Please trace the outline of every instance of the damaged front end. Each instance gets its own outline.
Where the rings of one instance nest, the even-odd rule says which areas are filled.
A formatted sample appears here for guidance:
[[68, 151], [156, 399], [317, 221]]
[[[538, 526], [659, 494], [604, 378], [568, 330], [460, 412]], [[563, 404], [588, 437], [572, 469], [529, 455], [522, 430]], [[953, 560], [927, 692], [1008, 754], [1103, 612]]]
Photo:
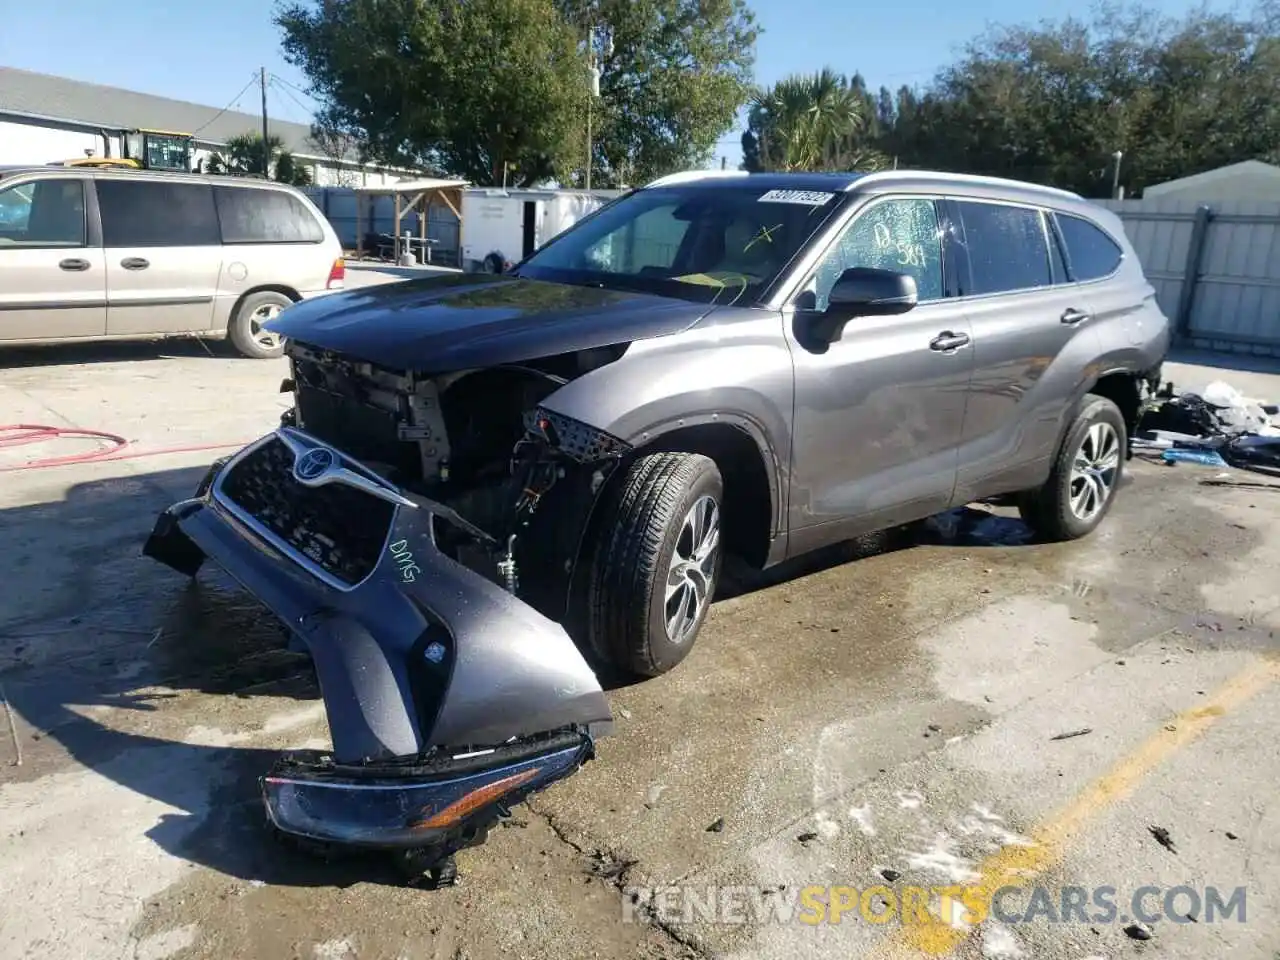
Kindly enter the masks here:
[[611, 727], [611, 710], [595, 675], [563, 627], [517, 596], [516, 528], [527, 528], [531, 507], [565, 471], [553, 465], [564, 453], [548, 438], [554, 419], [534, 410], [508, 467], [525, 500], [512, 507], [499, 534], [484, 529], [444, 503], [411, 489], [302, 428], [285, 425], [212, 468], [193, 498], [173, 505], [161, 514], [143, 552], [191, 577], [210, 558], [268, 607], [311, 652], [325, 705], [333, 750], [285, 754], [261, 780], [270, 822], [286, 835], [320, 843], [394, 850], [437, 878], [451, 876], [453, 851], [481, 842], [490, 825], [526, 796], [570, 775], [593, 756], [594, 740]]

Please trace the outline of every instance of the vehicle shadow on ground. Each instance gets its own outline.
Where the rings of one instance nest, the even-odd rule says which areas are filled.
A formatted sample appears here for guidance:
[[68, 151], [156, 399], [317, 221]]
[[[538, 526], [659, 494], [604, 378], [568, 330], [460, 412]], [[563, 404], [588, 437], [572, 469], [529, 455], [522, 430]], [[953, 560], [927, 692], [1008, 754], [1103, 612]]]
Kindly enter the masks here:
[[[284, 630], [268, 612], [210, 563], [193, 582], [140, 554], [157, 512], [195, 489], [204, 467], [76, 484], [58, 502], [18, 505], [0, 511], [8, 547], [0, 556], [0, 582], [10, 586], [0, 597], [0, 685], [15, 714], [15, 734], [26, 755], [25, 766], [7, 768], [0, 778], [28, 780], [67, 769], [67, 760], [163, 807], [156, 820], [140, 819], [136, 827], [169, 854], [236, 878], [293, 886], [339, 886], [362, 882], [402, 883], [388, 857], [348, 856], [326, 861], [277, 844], [266, 823], [257, 782], [279, 753], [256, 744], [289, 740], [272, 734], [273, 721], [300, 710], [288, 704], [319, 701], [319, 693], [307, 656], [289, 650]], [[964, 507], [928, 522], [843, 544], [756, 575], [731, 571], [719, 599], [769, 587], [871, 555], [931, 542], [973, 546], [1030, 542], [1029, 531], [1017, 519]], [[299, 725], [312, 733], [322, 724], [319, 707]], [[0, 730], [0, 759], [10, 747], [8, 730]], [[611, 688], [623, 685], [604, 675], [600, 678]], [[270, 697], [269, 707], [245, 702]]]
[[209, 338], [188, 335], [157, 339], [58, 344], [43, 346], [14, 346], [0, 348], [0, 368], [13, 369], [50, 366], [149, 361], [182, 358], [237, 359], [247, 362], [261, 362], [241, 356], [225, 338]]

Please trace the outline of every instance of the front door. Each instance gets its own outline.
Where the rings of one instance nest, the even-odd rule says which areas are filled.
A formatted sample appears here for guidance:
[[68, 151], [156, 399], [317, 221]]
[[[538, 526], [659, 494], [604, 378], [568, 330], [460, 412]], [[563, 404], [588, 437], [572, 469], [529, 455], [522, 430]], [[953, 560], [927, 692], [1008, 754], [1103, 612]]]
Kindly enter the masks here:
[[[945, 296], [940, 218], [936, 203], [928, 198], [904, 197], [879, 199], [858, 214], [832, 246], [802, 290], [790, 326], [796, 383], [790, 519], [792, 553], [877, 528], [927, 516], [949, 506], [956, 477], [958, 452], [973, 361], [969, 325], [962, 308]], [[842, 337], [821, 352], [803, 345], [795, 332], [811, 315], [825, 310], [829, 292], [842, 271], [852, 267], [871, 267], [908, 273], [916, 279], [919, 304], [899, 316], [854, 318], [844, 326]]]
[[87, 182], [84, 178], [48, 177], [0, 187], [0, 342], [102, 336], [105, 331], [106, 287], [103, 251], [96, 243], [90, 247], [86, 201]]
[[167, 182], [157, 179], [98, 177], [97, 184], [107, 268], [107, 333], [118, 336], [210, 331], [212, 326], [213, 308], [222, 261], [221, 238], [211, 185], [195, 182]]

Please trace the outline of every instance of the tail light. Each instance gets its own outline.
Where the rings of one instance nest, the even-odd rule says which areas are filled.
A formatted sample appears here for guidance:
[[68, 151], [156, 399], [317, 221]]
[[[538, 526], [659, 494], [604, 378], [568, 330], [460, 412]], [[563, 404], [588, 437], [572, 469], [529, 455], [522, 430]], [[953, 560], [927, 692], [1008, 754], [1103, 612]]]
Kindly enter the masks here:
[[345, 274], [345, 262], [343, 258], [339, 257], [334, 262], [331, 268], [326, 285], [326, 289], [344, 288]]

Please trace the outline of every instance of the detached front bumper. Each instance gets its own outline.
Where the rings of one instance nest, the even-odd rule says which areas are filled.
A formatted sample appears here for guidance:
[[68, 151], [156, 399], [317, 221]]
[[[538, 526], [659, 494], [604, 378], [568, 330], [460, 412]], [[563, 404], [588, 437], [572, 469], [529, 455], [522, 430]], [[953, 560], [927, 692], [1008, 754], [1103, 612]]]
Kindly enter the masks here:
[[274, 613], [309, 649], [315, 664], [333, 742], [332, 756], [291, 755], [262, 780], [269, 816], [279, 828], [302, 836], [372, 846], [423, 846], [465, 833], [503, 804], [570, 774], [592, 755], [594, 737], [609, 732], [612, 716], [599, 682], [564, 630], [495, 584], [443, 554], [435, 544], [434, 521], [470, 526], [444, 506], [393, 487], [363, 466], [297, 429], [283, 427], [211, 469], [194, 496], [163, 511], [142, 552], [192, 577], [206, 558], [213, 560]]

